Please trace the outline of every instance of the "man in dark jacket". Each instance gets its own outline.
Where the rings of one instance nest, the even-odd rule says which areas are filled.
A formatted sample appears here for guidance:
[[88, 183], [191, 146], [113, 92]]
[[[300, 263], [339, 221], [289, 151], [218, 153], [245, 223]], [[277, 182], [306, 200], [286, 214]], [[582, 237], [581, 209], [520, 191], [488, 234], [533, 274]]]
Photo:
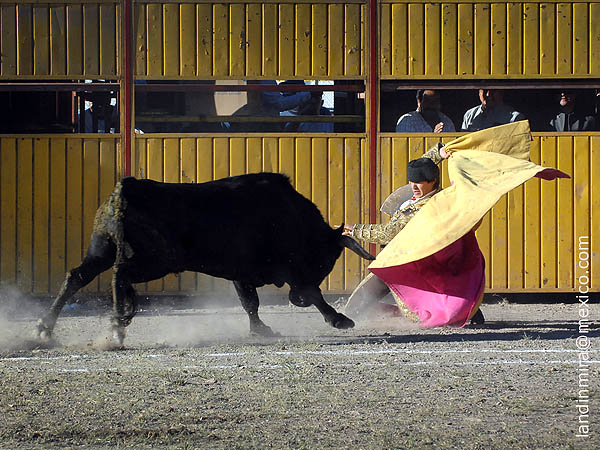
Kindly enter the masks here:
[[583, 112], [577, 109], [576, 99], [578, 94], [574, 91], [568, 91], [566, 90], [561, 92], [559, 101], [560, 103], [561, 111], [555, 118], [550, 121], [551, 129], [559, 132], [582, 131], [592, 131], [596, 130], [596, 123], [594, 117]]

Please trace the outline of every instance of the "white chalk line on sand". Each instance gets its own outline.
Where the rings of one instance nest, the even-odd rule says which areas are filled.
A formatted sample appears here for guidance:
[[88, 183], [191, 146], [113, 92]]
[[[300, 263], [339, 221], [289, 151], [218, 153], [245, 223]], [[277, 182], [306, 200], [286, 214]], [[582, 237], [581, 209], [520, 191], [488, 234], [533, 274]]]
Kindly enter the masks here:
[[[469, 366], [514, 365], [530, 366], [541, 365], [575, 365], [580, 362], [577, 360], [553, 360], [547, 361], [518, 359], [516, 360], [465, 361], [457, 362], [415, 361], [416, 362], [397, 361], [381, 363], [361, 363], [361, 366], [378, 367], [396, 367], [419, 366]], [[249, 369], [256, 370], [275, 370], [289, 367], [281, 364], [218, 364], [205, 366], [199, 365], [184, 365], [186, 366], [173, 365], [163, 366], [163, 368], [177, 370], [245, 370]], [[94, 373], [115, 371], [124, 372], [132, 372], [136, 370], [146, 370], [147, 368], [138, 367], [136, 368], [121, 369], [113, 368], [109, 369], [101, 368], [90, 369], [86, 368], [66, 368], [51, 370], [50, 371], [62, 373]], [[345, 364], [335, 363], [327, 365], [335, 368], [344, 367], [356, 367], [356, 364], [344, 363]], [[600, 364], [600, 360], [587, 360], [586, 364]], [[294, 365], [303, 365], [303, 362], [298, 362]]]
[[[520, 360], [501, 360], [479, 361], [449, 362], [444, 365], [461, 366], [505, 365], [559, 365], [578, 364], [579, 360], [553, 360], [549, 361], [531, 360]], [[182, 368], [189, 369], [244, 369], [248, 368], [257, 369], [272, 369], [283, 368], [284, 366], [280, 364], [247, 365], [231, 364], [229, 365], [222, 365], [200, 366], [195, 365], [189, 366], [182, 366]], [[432, 361], [416, 361], [414, 362], [398, 361], [393, 362], [379, 363], [361, 363], [361, 366], [379, 367], [394, 366], [413, 366], [436, 365], [443, 365], [438, 362]], [[330, 364], [331, 367], [356, 367], [356, 364], [347, 363], [343, 364]], [[596, 364], [600, 364], [600, 360], [590, 360], [585, 363]]]
[[[292, 351], [275, 351], [269, 352], [270, 354], [291, 356], [296, 355], [337, 355], [341, 356], [358, 355], [395, 354], [427, 354], [431, 355], [440, 354], [467, 353], [578, 353], [580, 350], [572, 349], [497, 349], [490, 348], [486, 349], [474, 349], [420, 350], [398, 349], [348, 350], [314, 350]], [[22, 361], [55, 360], [82, 359], [84, 358], [98, 359], [98, 355], [92, 354], [69, 354], [71, 355], [56, 356], [6, 357], [0, 359], [0, 361]], [[255, 353], [243, 351], [245, 352], [227, 352], [211, 353], [204, 355], [207, 357], [232, 357], [250, 355]], [[158, 358], [171, 357], [170, 355], [150, 354], [140, 356], [143, 358]], [[599, 352], [600, 350], [591, 350], [588, 352]]]
[[[289, 351], [275, 351], [270, 353], [281, 355], [300, 355], [304, 354], [317, 355], [335, 355], [346, 356], [350, 355], [375, 354], [441, 354], [464, 353], [578, 353], [580, 350], [572, 349], [497, 349], [490, 348], [486, 349], [474, 349], [420, 350], [398, 349], [379, 349], [357, 350], [319, 350]], [[251, 352], [222, 352], [218, 353], [212, 353], [205, 355], [211, 357], [220, 357], [241, 356], [251, 354]], [[600, 350], [590, 350], [590, 352], [597, 352]]]
[[[287, 356], [300, 356], [304, 355], [323, 356], [339, 356], [392, 354], [419, 355], [476, 354], [559, 354], [563, 353], [568, 354], [579, 353], [579, 350], [563, 348], [559, 349], [496, 349], [492, 348], [476, 349], [435, 349], [427, 350], [405, 349], [391, 349], [358, 349], [330, 350], [272, 351], [263, 354]], [[76, 354], [52, 356], [28, 356], [0, 358], [0, 362], [69, 360], [74, 359], [102, 359], [103, 352], [96, 354]], [[208, 358], [239, 357], [260, 354], [252, 352], [244, 351], [240, 352], [228, 352], [210, 353], [203, 355]], [[173, 355], [151, 354], [139, 355], [134, 356], [149, 359], [173, 358]], [[110, 353], [111, 358], [119, 358], [128, 359], [132, 357], [125, 354], [121, 355]], [[591, 349], [587, 353], [598, 353], [600, 350]]]

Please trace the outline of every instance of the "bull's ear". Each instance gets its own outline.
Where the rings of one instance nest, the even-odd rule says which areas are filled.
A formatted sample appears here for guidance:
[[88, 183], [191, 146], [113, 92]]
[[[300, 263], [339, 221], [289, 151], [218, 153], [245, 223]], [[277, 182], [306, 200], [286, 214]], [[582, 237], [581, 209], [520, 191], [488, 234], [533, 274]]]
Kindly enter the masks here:
[[344, 225], [346, 224], [342, 223], [338, 228], [334, 228], [336, 232], [337, 232], [341, 235], [342, 234], [344, 230]]

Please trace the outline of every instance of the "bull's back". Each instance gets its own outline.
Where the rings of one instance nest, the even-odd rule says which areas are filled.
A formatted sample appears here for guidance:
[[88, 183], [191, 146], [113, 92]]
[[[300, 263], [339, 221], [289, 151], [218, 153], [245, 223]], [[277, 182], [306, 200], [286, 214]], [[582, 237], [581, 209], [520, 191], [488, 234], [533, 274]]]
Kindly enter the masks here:
[[176, 227], [184, 222], [203, 223], [212, 218], [219, 222], [234, 222], [248, 216], [256, 216], [260, 213], [275, 216], [300, 215], [309, 219], [322, 221], [322, 217], [315, 205], [295, 191], [285, 175], [273, 173], [261, 173], [237, 176], [203, 183], [164, 183], [146, 179], [138, 180], [132, 177], [121, 180], [121, 195], [126, 201], [127, 209], [146, 212], [162, 222], [170, 222]]
[[265, 283], [275, 282], [271, 277], [287, 278], [290, 265], [303, 264], [308, 247], [317, 246], [325, 233], [328, 237], [331, 230], [314, 204], [295, 191], [284, 174], [262, 173], [232, 177], [200, 184], [166, 183], [128, 178], [122, 180], [122, 197], [125, 201], [124, 225], [126, 238], [137, 254], [141, 263], [158, 261], [170, 271], [194, 270], [229, 279], [260, 278]]

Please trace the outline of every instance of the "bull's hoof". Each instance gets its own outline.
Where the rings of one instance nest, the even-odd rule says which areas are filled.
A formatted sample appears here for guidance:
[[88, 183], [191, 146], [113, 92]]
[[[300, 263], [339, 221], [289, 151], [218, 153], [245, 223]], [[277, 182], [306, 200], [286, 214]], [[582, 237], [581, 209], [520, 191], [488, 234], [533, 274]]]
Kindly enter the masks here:
[[268, 326], [263, 323], [259, 323], [261, 324], [252, 324], [250, 328], [250, 334], [253, 335], [263, 337], [278, 337], [282, 336], [279, 333], [275, 332]]
[[113, 342], [115, 346], [115, 348], [123, 348], [123, 345], [125, 337], [125, 328], [120, 326], [113, 328]]
[[37, 338], [43, 342], [50, 342], [52, 338], [52, 329], [46, 325], [42, 319], [41, 319], [37, 321], [36, 330]]
[[350, 319], [344, 315], [340, 313], [336, 313], [336, 314], [333, 318], [333, 319], [330, 323], [332, 326], [338, 329], [346, 329], [353, 328], [355, 325], [354, 321]]

